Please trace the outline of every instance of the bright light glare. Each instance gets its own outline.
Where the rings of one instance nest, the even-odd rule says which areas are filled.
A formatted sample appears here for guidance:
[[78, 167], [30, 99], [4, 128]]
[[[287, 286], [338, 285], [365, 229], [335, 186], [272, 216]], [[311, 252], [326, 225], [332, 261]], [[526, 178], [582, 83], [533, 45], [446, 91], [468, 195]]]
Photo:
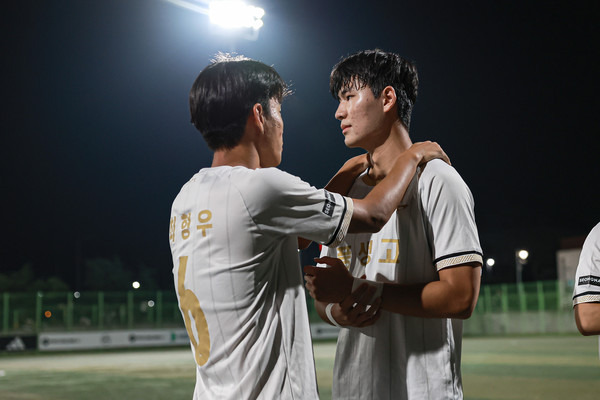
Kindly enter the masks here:
[[527, 250], [520, 250], [518, 253], [518, 257], [522, 260], [526, 260], [528, 258], [529, 254]]
[[140, 288], [141, 285], [140, 284], [138, 281], [134, 281], [132, 284], [132, 286], [135, 290], [136, 289]]
[[149, 300], [147, 303], [148, 307], [154, 307], [155, 303], [153, 300]]
[[488, 258], [486, 261], [487, 266], [489, 267], [493, 267], [495, 264], [495, 260], [492, 258]]
[[214, 1], [209, 4], [209, 16], [211, 23], [227, 28], [250, 28], [257, 30], [264, 25], [261, 19], [264, 15], [264, 9], [257, 7], [248, 5], [241, 1]]
[[74, 298], [78, 299], [78, 297], [79, 299], [81, 295], [80, 292], [77, 291], [73, 293]]

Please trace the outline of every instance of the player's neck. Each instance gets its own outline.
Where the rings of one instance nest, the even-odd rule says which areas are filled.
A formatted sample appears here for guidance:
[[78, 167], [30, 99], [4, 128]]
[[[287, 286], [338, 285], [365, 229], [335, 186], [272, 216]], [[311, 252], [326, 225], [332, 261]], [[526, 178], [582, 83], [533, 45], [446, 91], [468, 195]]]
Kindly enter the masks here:
[[393, 125], [389, 135], [383, 143], [368, 153], [370, 153], [372, 166], [369, 171], [368, 177], [365, 181], [373, 185], [384, 179], [392, 168], [398, 156], [408, 149], [412, 144], [407, 131], [402, 124], [398, 122]]
[[256, 148], [249, 143], [243, 141], [232, 149], [219, 150], [214, 152], [213, 159], [211, 167], [228, 166], [243, 166], [250, 169], [256, 169], [260, 167], [260, 159]]

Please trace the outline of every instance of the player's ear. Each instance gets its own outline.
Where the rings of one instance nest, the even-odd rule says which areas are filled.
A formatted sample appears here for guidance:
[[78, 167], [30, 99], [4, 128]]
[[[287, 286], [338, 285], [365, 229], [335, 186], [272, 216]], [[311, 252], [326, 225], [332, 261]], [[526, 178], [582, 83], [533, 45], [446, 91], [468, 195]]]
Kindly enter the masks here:
[[388, 112], [389, 111], [396, 105], [397, 99], [396, 93], [394, 88], [391, 86], [386, 86], [382, 91], [381, 96], [380, 96], [382, 103], [383, 101], [384, 112]]
[[265, 117], [264, 113], [264, 109], [260, 103], [255, 103], [252, 109], [247, 122], [262, 132], [264, 129]]

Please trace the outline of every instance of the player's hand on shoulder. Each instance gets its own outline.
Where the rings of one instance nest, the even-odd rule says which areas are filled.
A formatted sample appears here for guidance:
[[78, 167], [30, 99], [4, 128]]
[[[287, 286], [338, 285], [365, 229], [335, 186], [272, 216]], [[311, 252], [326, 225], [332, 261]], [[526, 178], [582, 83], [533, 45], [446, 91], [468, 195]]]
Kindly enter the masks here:
[[451, 163], [449, 158], [441, 147], [438, 143], [429, 141], [419, 142], [412, 144], [410, 148], [406, 151], [413, 153], [420, 161], [419, 164], [422, 164], [434, 159], [440, 159], [450, 165]]

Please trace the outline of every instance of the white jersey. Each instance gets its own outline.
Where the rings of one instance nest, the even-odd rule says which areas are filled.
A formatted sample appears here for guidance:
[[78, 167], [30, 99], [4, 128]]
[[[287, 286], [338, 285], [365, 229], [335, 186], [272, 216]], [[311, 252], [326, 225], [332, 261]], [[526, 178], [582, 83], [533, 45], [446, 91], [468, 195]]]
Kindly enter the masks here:
[[[573, 296], [573, 307], [581, 303], [600, 302], [600, 223], [598, 223], [590, 232], [586, 238], [580, 256], [576, 272]], [[600, 348], [600, 337], [599, 339], [599, 350]]]
[[[403, 200], [403, 207], [398, 209], [381, 231], [374, 234], [349, 234], [337, 248], [324, 248], [324, 253], [342, 260], [354, 276], [366, 275], [369, 280], [410, 284], [430, 282], [439, 279], [437, 270], [470, 262], [483, 262], [474, 216], [472, 196], [467, 186], [455, 170], [440, 160], [432, 160], [414, 177]], [[383, 311], [376, 324], [365, 328], [340, 329], [334, 366], [333, 399], [421, 400], [462, 399], [460, 364], [462, 329], [462, 321], [443, 318], [417, 318]], [[349, 197], [362, 198], [372, 189], [359, 177], [349, 192]]]
[[170, 229], [170, 242], [174, 265], [173, 272], [179, 304], [191, 342], [192, 351], [197, 365], [197, 377], [193, 399], [318, 399], [315, 369], [302, 274], [297, 249], [297, 235], [322, 243], [337, 244], [345, 236], [352, 214], [352, 201], [342, 196], [312, 187], [298, 178], [274, 168], [250, 170], [244, 167], [221, 167], [203, 169], [183, 186], [172, 207]]
[[584, 243], [576, 271], [575, 284], [573, 295], [573, 306], [581, 303], [594, 302], [600, 302], [600, 222], [589, 233]]

